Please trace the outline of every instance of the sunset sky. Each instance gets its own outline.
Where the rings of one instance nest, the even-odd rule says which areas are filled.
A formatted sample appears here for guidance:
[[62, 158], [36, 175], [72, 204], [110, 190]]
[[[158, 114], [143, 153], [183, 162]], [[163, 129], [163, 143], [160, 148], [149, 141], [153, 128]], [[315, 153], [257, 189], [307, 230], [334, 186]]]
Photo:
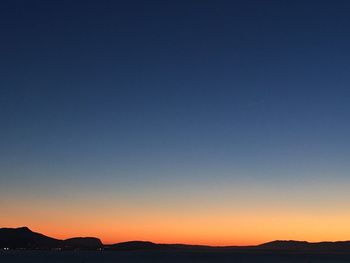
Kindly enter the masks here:
[[162, 0], [157, 1], [125, 0], [51, 0], [2, 0], [0, 9], [0, 227], [29, 226], [32, 230], [59, 238], [78, 236], [98, 236], [106, 243], [133, 240], [147, 240], [163, 243], [183, 243], [221, 245], [240, 245], [257, 244], [277, 239], [292, 239], [313, 241], [334, 240], [350, 240], [350, 24], [350, 1], [276, 0]]

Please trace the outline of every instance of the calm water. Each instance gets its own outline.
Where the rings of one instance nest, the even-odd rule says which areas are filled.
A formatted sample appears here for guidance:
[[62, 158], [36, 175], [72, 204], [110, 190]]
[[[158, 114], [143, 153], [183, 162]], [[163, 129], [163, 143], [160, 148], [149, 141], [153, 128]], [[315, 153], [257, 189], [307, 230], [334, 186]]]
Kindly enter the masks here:
[[288, 254], [280, 253], [276, 254], [266, 253], [220, 252], [184, 252], [152, 251], [122, 252], [63, 252], [41, 251], [2, 251], [0, 254], [0, 263], [38, 263], [42, 262], [53, 263], [95, 263], [99, 262], [103, 263], [118, 262], [134, 263], [138, 262], [146, 263], [150, 262], [175, 263], [213, 262], [252, 263], [324, 263], [350, 262], [350, 255], [337, 255], [325, 254], [321, 255], [305, 254]]

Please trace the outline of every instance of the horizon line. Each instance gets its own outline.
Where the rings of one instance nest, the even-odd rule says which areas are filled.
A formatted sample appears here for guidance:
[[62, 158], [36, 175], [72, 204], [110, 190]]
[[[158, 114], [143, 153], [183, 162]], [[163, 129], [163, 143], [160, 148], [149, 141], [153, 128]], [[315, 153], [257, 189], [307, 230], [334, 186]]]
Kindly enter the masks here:
[[[275, 239], [261, 243], [249, 245], [216, 245], [202, 244], [174, 242], [175, 243], [158, 242], [154, 242], [150, 240], [138, 239], [134, 239], [116, 242], [109, 243], [104, 243], [100, 237], [94, 236], [82, 236], [78, 235], [80, 236], [75, 236], [69, 237], [72, 238], [96, 238], [100, 240], [102, 244], [102, 245], [106, 246], [125, 243], [132, 242], [147, 242], [159, 245], [180, 245], [199, 246], [203, 246], [216, 248], [235, 247], [242, 247], [240, 248], [249, 247], [257, 247], [266, 244], [274, 242], [296, 242], [312, 244], [325, 243], [350, 242], [350, 239], [344, 240], [328, 241], [330, 240], [312, 241], [292, 239]], [[63, 238], [65, 239], [49, 236], [41, 232], [37, 232], [31, 228], [27, 226], [20, 226], [18, 227], [0, 227], [0, 231], [2, 229], [28, 229], [29, 231], [59, 240], [63, 240], [70, 239], [68, 238]]]

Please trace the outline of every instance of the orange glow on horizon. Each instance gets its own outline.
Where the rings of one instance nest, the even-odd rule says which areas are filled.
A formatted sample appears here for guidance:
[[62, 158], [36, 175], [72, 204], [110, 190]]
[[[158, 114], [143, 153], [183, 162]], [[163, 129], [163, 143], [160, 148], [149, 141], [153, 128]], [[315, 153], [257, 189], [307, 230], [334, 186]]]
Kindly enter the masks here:
[[[234, 203], [207, 199], [205, 203], [199, 199], [194, 198], [187, 202], [176, 199], [176, 203], [168, 200], [157, 200], [157, 202], [132, 200], [128, 203], [107, 201], [103, 199], [99, 200], [80, 201], [70, 202], [64, 199], [55, 200], [37, 199], [22, 199], [21, 202], [3, 203], [0, 227], [14, 227], [27, 226], [34, 231], [50, 236], [62, 239], [80, 236], [92, 236], [100, 238], [105, 244], [109, 244], [133, 240], [143, 240], [158, 243], [176, 243], [214, 245], [255, 245], [275, 240], [303, 240], [312, 242], [325, 241], [338, 241], [350, 239], [350, 229], [348, 225], [350, 218], [350, 212], [345, 208], [349, 205], [345, 198], [326, 206], [315, 202], [310, 205], [300, 202], [295, 203], [285, 199], [282, 207], [274, 198], [256, 201], [259, 197], [255, 197]], [[226, 198], [222, 200], [235, 200]]]
[[[98, 221], [96, 218], [80, 222], [76, 220], [69, 221], [58, 220], [61, 224], [52, 219], [42, 221], [35, 223], [33, 219], [27, 226], [35, 232], [39, 232], [52, 237], [63, 239], [75, 236], [94, 236], [100, 238], [105, 244], [109, 244], [133, 240], [138, 240], [151, 241], [157, 243], [178, 243], [222, 246], [229, 245], [255, 245], [278, 239], [293, 240], [304, 240], [312, 242], [346, 240], [350, 238], [350, 230], [346, 231], [347, 227], [347, 223], [350, 217], [342, 218], [331, 216], [319, 218], [318, 216], [306, 216], [285, 214], [285, 215], [271, 214], [252, 217], [248, 216], [222, 218], [213, 216], [208, 216], [200, 218], [159, 218], [159, 220], [148, 218], [132, 220], [115, 220], [114, 224], [112, 220]], [[25, 225], [22, 220], [11, 219], [7, 218], [4, 222], [2, 219], [2, 226], [11, 227], [17, 227]], [[332, 229], [326, 226], [333, 225]]]

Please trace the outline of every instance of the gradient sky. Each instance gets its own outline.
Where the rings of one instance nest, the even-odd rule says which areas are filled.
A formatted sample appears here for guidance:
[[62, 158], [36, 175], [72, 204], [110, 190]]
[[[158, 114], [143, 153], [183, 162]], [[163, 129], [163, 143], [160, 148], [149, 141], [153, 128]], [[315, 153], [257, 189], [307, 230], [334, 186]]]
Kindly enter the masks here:
[[45, 1], [3, 0], [0, 9], [0, 205], [0, 227], [28, 226], [34, 230], [61, 238], [83, 235], [99, 236], [107, 243], [131, 240], [143, 240], [220, 245], [236, 245], [255, 244], [276, 239], [294, 239], [314, 241], [350, 239], [350, 164], [350, 88], [350, 1], [261, 0], [93, 1], [73, 1], [69, 0]]

